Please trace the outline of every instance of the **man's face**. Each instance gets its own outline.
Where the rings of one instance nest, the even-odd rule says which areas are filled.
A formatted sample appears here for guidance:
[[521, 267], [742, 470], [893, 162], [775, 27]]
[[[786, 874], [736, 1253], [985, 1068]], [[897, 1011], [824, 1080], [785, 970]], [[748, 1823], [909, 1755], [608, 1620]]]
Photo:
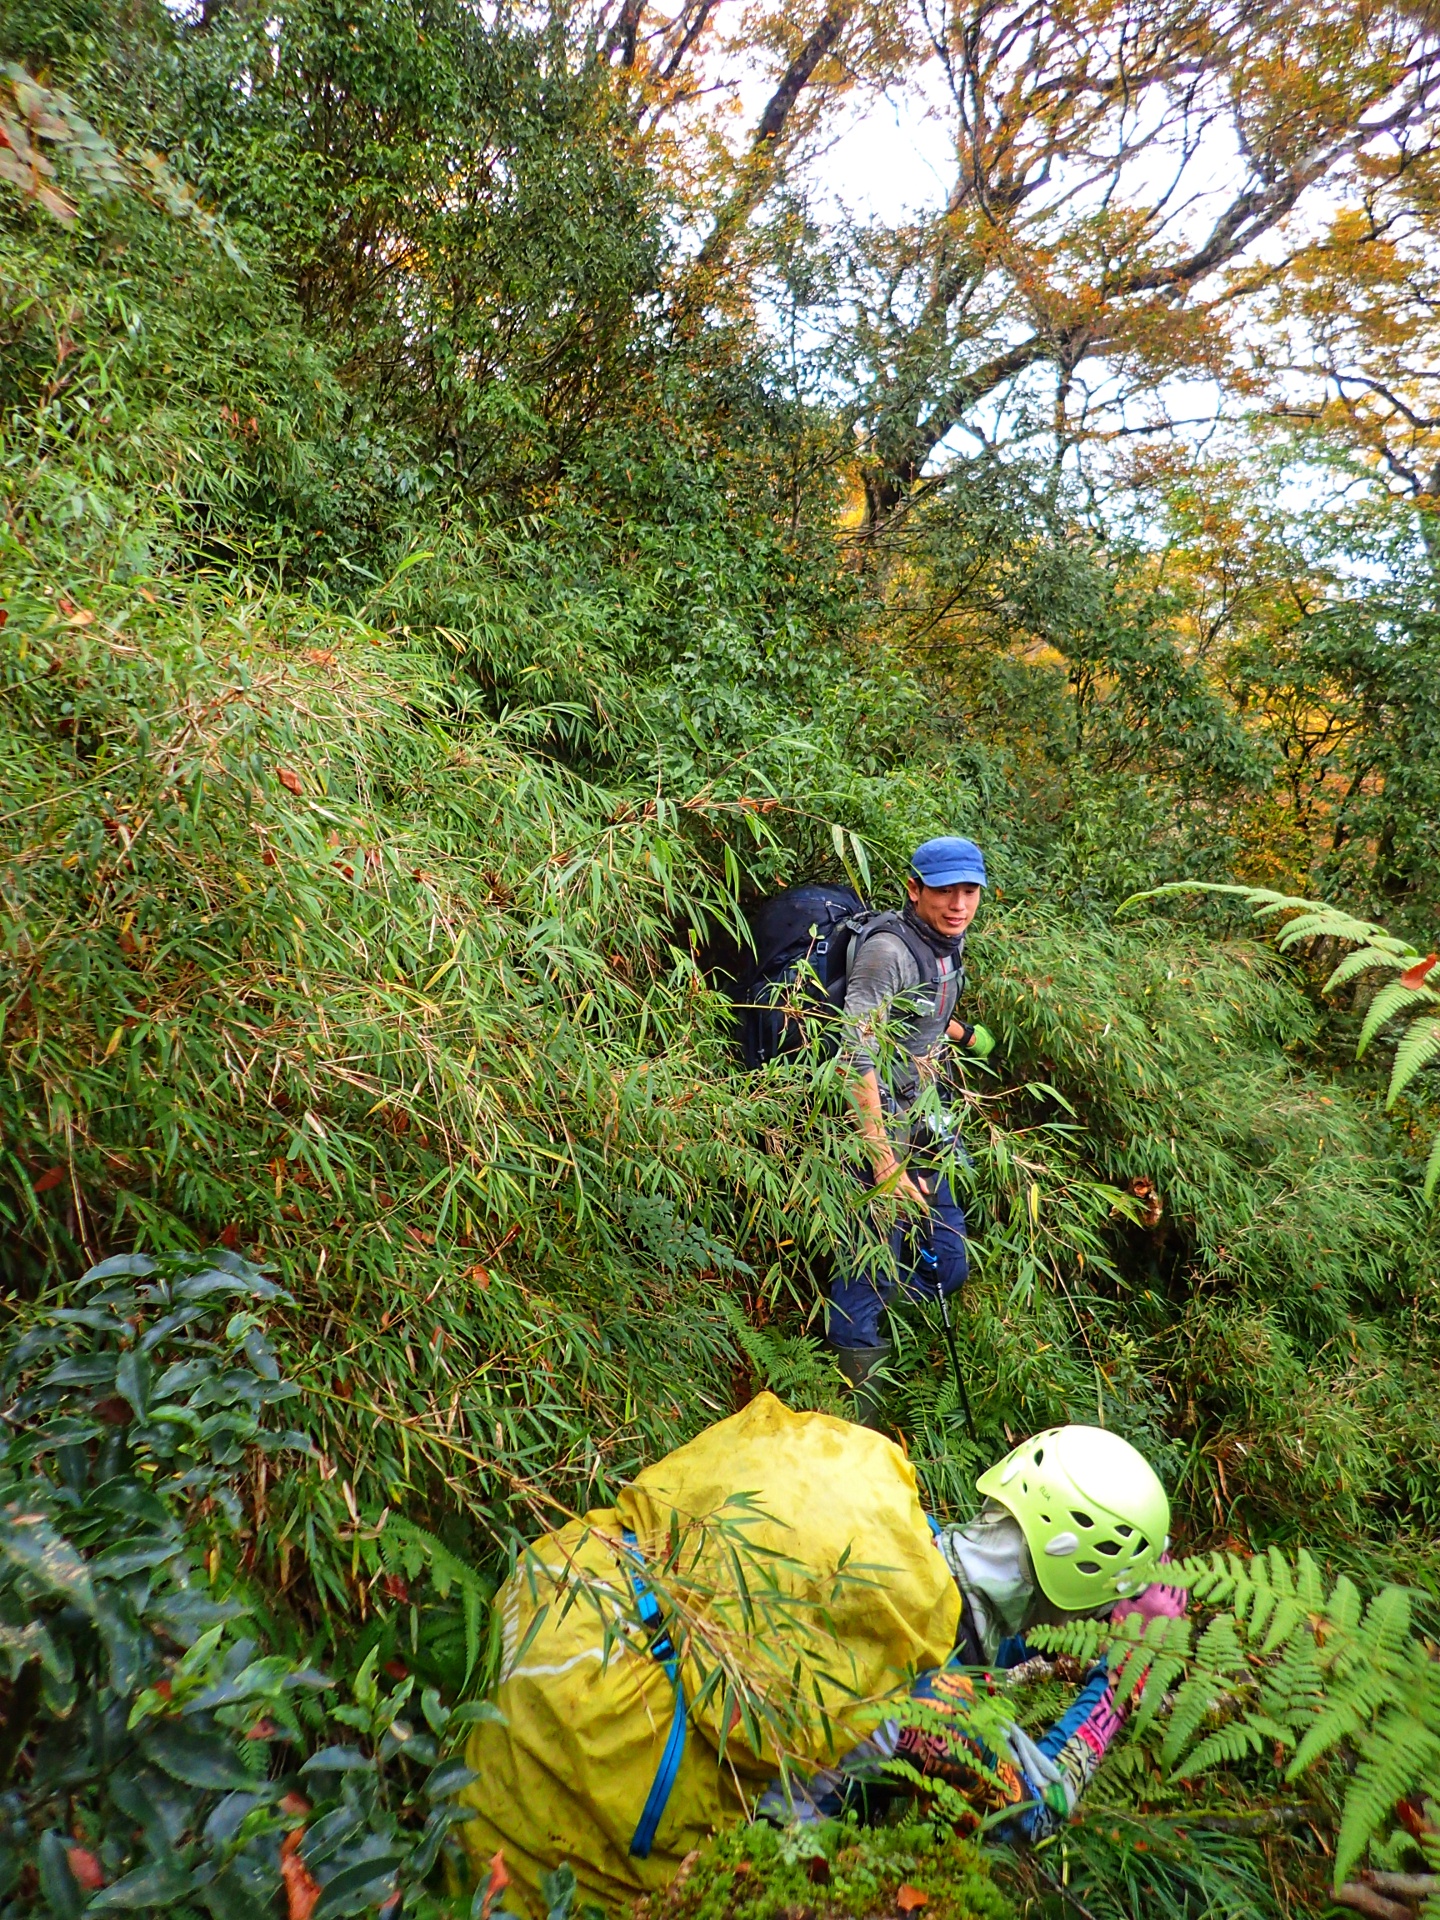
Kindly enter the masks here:
[[946, 938], [958, 938], [968, 928], [978, 909], [982, 888], [976, 883], [959, 883], [946, 887], [932, 888], [911, 877], [907, 883], [910, 901], [918, 916]]

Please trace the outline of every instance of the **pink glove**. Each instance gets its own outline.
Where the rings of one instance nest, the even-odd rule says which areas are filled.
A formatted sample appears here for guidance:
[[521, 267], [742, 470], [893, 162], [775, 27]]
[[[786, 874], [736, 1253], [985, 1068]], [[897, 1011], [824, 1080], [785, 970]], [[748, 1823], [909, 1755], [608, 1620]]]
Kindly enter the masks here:
[[1134, 1597], [1118, 1602], [1111, 1612], [1110, 1619], [1113, 1624], [1131, 1616], [1137, 1614], [1147, 1621], [1158, 1617], [1181, 1618], [1187, 1612], [1188, 1596], [1186, 1589], [1152, 1583]]
[[[1118, 1602], [1111, 1612], [1110, 1621], [1114, 1624], [1137, 1614], [1147, 1623], [1156, 1618], [1183, 1618], [1188, 1608], [1188, 1593], [1186, 1589], [1156, 1583], [1152, 1583], [1135, 1596]], [[1132, 1648], [1122, 1656], [1114, 1668], [1114, 1677], [1119, 1680], [1131, 1655]], [[1148, 1666], [1136, 1686], [1133, 1697], [1136, 1702], [1142, 1695], [1148, 1674]]]

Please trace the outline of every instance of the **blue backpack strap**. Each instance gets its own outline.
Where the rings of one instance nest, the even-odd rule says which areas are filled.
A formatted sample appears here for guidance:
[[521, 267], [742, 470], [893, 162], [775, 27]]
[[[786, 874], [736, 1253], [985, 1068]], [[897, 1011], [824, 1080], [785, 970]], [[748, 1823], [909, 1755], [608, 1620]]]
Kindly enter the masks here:
[[687, 1710], [678, 1657], [668, 1630], [662, 1630], [662, 1618], [658, 1601], [640, 1569], [643, 1564], [634, 1532], [628, 1529], [623, 1532], [624, 1543], [634, 1563], [629, 1570], [640, 1619], [652, 1635], [649, 1651], [660, 1661], [675, 1689], [675, 1709], [665, 1747], [629, 1848], [632, 1857], [648, 1858], [683, 1759]]

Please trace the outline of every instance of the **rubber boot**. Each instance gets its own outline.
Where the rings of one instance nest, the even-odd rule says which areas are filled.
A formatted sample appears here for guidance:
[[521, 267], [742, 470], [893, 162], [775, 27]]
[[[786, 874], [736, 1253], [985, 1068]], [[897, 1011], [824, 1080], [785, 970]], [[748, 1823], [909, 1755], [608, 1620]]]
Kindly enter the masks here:
[[856, 1423], [882, 1431], [879, 1412], [883, 1396], [883, 1385], [874, 1377], [889, 1358], [892, 1350], [890, 1344], [883, 1342], [869, 1347], [846, 1347], [828, 1343], [841, 1371], [854, 1391], [855, 1400], [853, 1417]]

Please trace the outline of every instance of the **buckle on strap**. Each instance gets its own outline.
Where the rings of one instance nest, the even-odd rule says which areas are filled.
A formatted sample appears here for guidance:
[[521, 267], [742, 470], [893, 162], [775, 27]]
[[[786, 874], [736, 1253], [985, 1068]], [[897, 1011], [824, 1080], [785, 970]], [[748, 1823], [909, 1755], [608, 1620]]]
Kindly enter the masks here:
[[656, 1596], [643, 1574], [643, 1562], [634, 1532], [625, 1528], [622, 1538], [632, 1564], [628, 1569], [640, 1619], [652, 1636], [648, 1651], [661, 1663], [675, 1690], [675, 1707], [667, 1740], [657, 1770], [629, 1848], [630, 1856], [642, 1859], [649, 1857], [657, 1830], [677, 1778], [684, 1751], [687, 1710], [678, 1657], [668, 1629], [662, 1628], [662, 1617]]

